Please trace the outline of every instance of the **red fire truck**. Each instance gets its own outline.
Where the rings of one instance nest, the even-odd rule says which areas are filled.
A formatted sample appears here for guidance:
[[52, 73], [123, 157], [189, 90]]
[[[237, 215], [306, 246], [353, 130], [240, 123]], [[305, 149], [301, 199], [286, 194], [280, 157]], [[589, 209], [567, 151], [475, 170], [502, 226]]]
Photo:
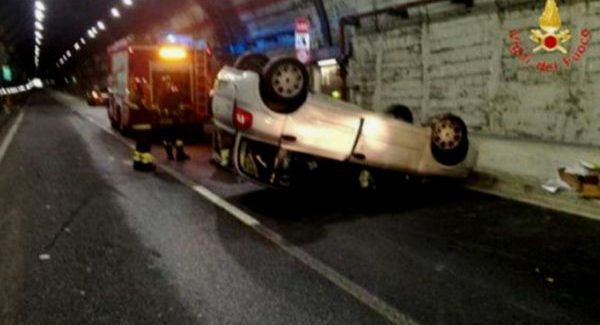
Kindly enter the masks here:
[[[210, 51], [205, 42], [190, 39], [186, 42], [177, 42], [171, 37], [170, 41], [157, 44], [144, 44], [129, 37], [117, 42], [108, 48], [109, 62], [109, 76], [110, 98], [108, 108], [108, 116], [113, 127], [123, 132], [128, 132], [135, 123], [150, 123], [156, 128], [175, 125], [186, 129], [194, 128], [201, 133], [202, 125], [210, 119], [209, 95], [212, 79], [210, 72]], [[172, 99], [165, 100], [173, 90], [177, 91], [178, 99], [174, 105]]]

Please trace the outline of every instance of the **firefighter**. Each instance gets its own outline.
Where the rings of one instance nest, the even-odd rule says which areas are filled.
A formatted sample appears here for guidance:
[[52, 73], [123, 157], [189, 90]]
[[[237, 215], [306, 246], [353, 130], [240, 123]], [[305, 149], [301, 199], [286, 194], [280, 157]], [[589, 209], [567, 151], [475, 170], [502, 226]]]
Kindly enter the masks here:
[[[149, 172], [155, 170], [155, 167], [153, 163], [153, 157], [151, 153], [152, 139], [152, 130], [151, 117], [147, 114], [142, 114], [142, 116], [147, 116], [146, 120], [140, 120], [132, 126], [135, 133], [136, 145], [133, 154], [133, 166], [134, 170], [142, 172]], [[130, 101], [137, 106], [137, 109], [146, 110], [143, 99], [143, 86], [141, 81], [137, 77], [132, 88], [133, 91], [130, 96]]]
[[[160, 114], [168, 114], [172, 119], [170, 124], [163, 127], [162, 134], [163, 145], [168, 159], [171, 160], [183, 161], [191, 159], [185, 152], [184, 149], [183, 133], [181, 129], [181, 124], [186, 121], [182, 120], [180, 109], [180, 105], [182, 101], [182, 95], [178, 87], [172, 82], [170, 78], [165, 78], [164, 83], [165, 81], [166, 90], [163, 95], [160, 105], [163, 109]], [[173, 155], [173, 147], [175, 147], [175, 155]]]

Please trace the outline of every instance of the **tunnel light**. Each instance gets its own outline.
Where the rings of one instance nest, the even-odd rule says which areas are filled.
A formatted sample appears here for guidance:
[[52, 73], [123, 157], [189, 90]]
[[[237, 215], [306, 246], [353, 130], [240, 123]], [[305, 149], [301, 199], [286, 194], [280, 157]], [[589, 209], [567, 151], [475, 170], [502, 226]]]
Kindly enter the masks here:
[[118, 8], [113, 7], [111, 10], [111, 16], [115, 18], [120, 18], [121, 16], [121, 14]]
[[122, 3], [126, 6], [132, 6], [133, 4], [133, 0], [122, 0]]
[[72, 55], [70, 51], [68, 49], [66, 52], [67, 57], [70, 58], [71, 58]]
[[45, 4], [41, 1], [36, 1], [35, 4], [35, 8], [39, 10], [44, 11], [46, 10], [46, 8]]
[[97, 22], [98, 29], [102, 30], [102, 31], [106, 30], [106, 24], [105, 26], [104, 22], [100, 21]]
[[42, 10], [36, 9], [34, 12], [35, 19], [40, 22], [44, 20], [45, 16], [44, 12]]
[[187, 58], [188, 54], [185, 48], [184, 48], [180, 46], [164, 46], [159, 49], [159, 54], [160, 58], [166, 60], [170, 61], [183, 60]]
[[36, 1], [35, 4], [35, 9], [44, 12], [42, 11], [46, 11], [46, 7], [44, 3], [41, 1]]
[[80, 38], [80, 42], [83, 46], [84, 45], [86, 44], [86, 41], [84, 37]]
[[335, 59], [328, 59], [324, 60], [318, 61], [318, 65], [321, 67], [334, 66], [338, 64], [337, 60]]
[[78, 42], [77, 41], [74, 45], [74, 49], [77, 51], [79, 51], [81, 48]]
[[34, 78], [32, 81], [32, 86], [36, 88], [43, 88], [43, 84], [42, 80], [38, 78]]
[[34, 3], [34, 19], [35, 17], [34, 26], [34, 39], [35, 43], [34, 48], [34, 58], [33, 62], [35, 65], [36, 71], [39, 67], [40, 59], [41, 47], [44, 36], [42, 32], [45, 29], [43, 23], [42, 23], [46, 17], [45, 13], [46, 9], [46, 6], [44, 2], [39, 0], [35, 0]]
[[92, 27], [91, 30], [93, 34], [97, 35], [98, 33], [98, 31], [96, 27]]
[[93, 32], [92, 30], [88, 30], [87, 35], [88, 33], [89, 38], [94, 39], [96, 36]]

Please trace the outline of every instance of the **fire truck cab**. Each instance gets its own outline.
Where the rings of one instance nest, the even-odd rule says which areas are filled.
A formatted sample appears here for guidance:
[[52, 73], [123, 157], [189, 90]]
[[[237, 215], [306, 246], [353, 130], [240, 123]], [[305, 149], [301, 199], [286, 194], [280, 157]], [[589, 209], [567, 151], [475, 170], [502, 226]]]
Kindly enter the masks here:
[[110, 97], [107, 111], [112, 127], [122, 132], [128, 132], [135, 123], [152, 124], [153, 128], [176, 125], [183, 128], [196, 128], [201, 133], [203, 124], [210, 119], [209, 92], [211, 88], [212, 78], [210, 74], [210, 51], [205, 42], [189, 39], [185, 42], [166, 41], [159, 44], [143, 44], [128, 38], [117, 42], [108, 48]]

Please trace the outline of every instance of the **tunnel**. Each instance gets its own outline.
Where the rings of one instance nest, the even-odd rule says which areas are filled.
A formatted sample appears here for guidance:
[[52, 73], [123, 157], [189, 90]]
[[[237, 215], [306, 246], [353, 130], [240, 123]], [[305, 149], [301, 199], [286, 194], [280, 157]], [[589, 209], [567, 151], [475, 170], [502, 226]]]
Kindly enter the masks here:
[[600, 40], [600, 0], [31, 0], [1, 0], [0, 11], [0, 324], [599, 324], [600, 210]]

